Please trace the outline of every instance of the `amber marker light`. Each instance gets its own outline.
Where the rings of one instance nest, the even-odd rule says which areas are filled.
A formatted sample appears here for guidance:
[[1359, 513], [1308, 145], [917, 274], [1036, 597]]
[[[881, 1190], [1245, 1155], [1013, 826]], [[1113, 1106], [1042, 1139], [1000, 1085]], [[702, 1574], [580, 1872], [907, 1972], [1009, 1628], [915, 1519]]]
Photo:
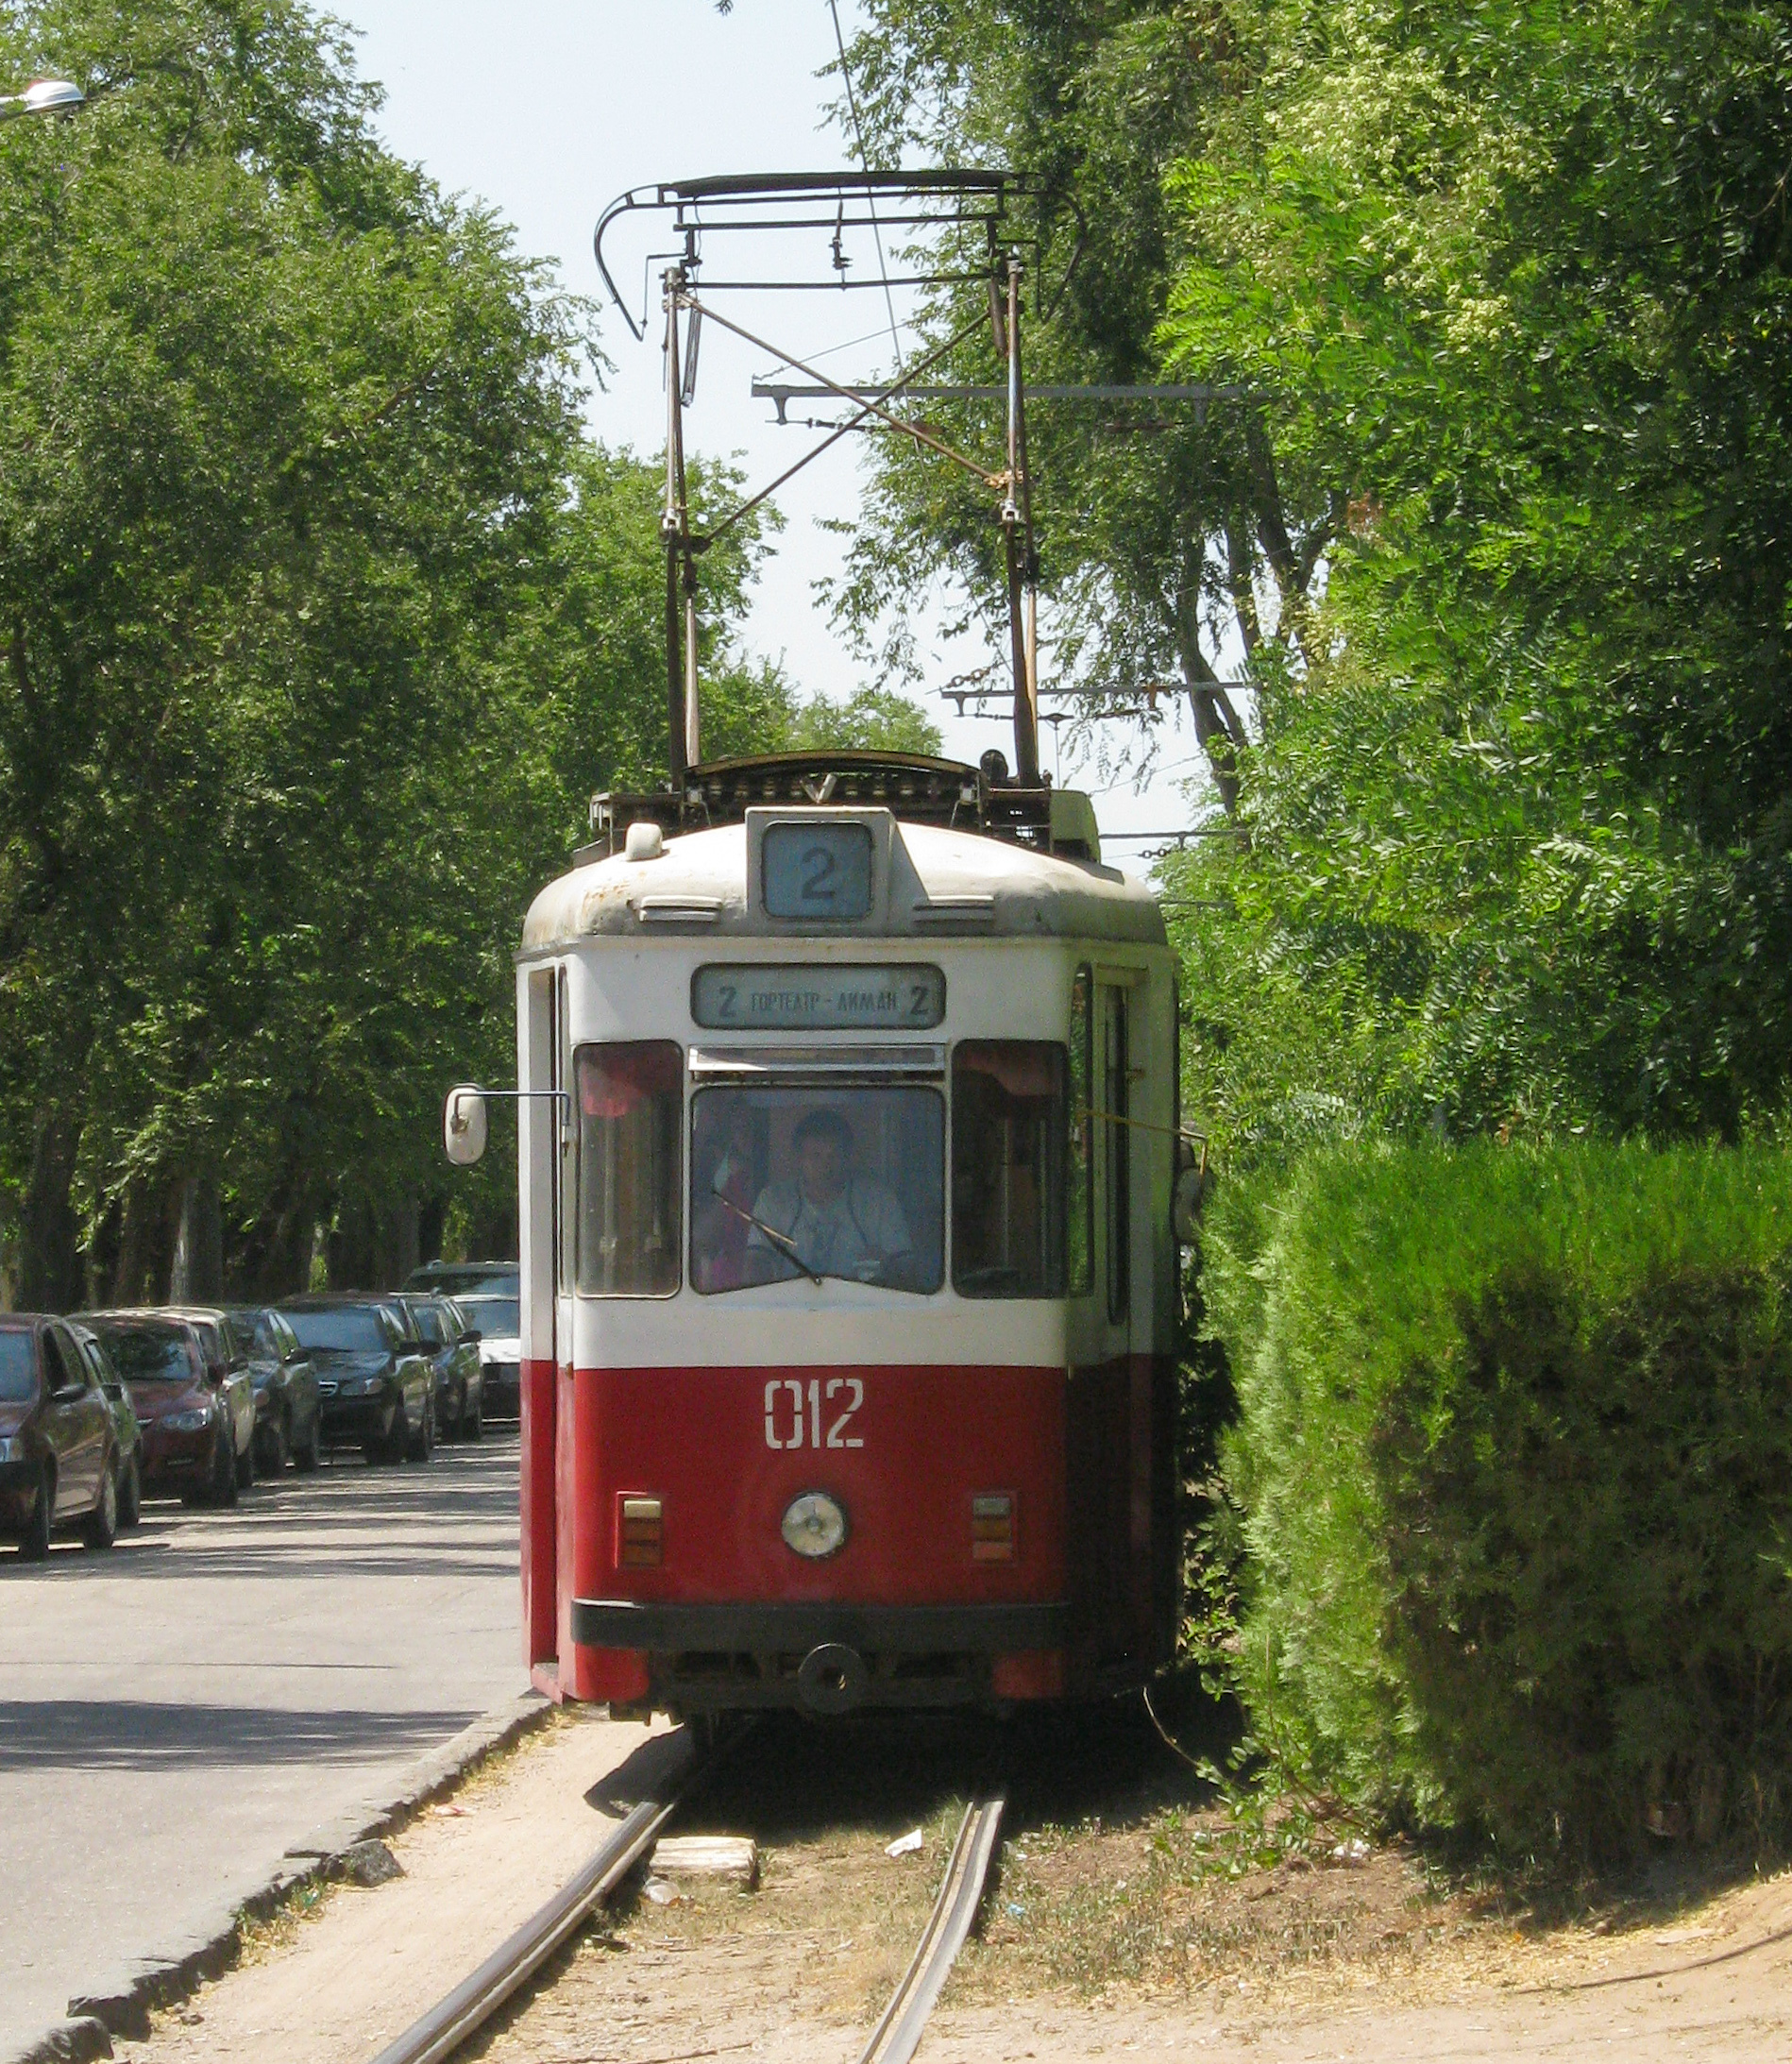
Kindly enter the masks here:
[[657, 1497], [625, 1496], [619, 1500], [618, 1565], [624, 1567], [660, 1566], [663, 1561], [663, 1502]]
[[984, 1494], [973, 1497], [972, 1503], [972, 1558], [978, 1562], [1012, 1561], [1014, 1553], [1013, 1498], [1008, 1494]]

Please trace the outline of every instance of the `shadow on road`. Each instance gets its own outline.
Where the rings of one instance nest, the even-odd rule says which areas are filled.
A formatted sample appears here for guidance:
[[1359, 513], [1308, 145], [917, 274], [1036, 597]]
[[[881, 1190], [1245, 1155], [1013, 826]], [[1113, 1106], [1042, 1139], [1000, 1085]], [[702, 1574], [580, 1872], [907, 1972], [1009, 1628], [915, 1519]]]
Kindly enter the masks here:
[[15, 1770], [99, 1769], [155, 1771], [292, 1763], [360, 1763], [421, 1752], [477, 1718], [473, 1711], [434, 1710], [396, 1713], [351, 1709], [296, 1711], [226, 1705], [54, 1700], [0, 1703], [0, 1766]]

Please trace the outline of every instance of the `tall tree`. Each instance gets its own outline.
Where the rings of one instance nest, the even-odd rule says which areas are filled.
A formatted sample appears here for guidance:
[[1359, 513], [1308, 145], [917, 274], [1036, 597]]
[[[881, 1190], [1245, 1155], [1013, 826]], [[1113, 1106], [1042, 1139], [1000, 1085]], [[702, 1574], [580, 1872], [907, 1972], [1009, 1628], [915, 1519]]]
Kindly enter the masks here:
[[[1017, 219], [1043, 238], [1045, 319], [1028, 326], [1027, 376], [1040, 383], [1149, 383], [1162, 379], [1159, 333], [1175, 272], [1176, 214], [1164, 188], [1172, 166], [1200, 149], [1252, 81], [1262, 56], [1249, 10], [1213, 0], [1081, 0], [1068, 7], [1044, 0], [873, 0], [867, 25], [847, 51], [871, 160], [1003, 163], [1039, 192]], [[1275, 697], [1306, 663], [1306, 627], [1314, 578], [1344, 505], [1326, 469], [1289, 465], [1254, 397], [1226, 397], [1207, 405], [1035, 403], [1027, 426], [1056, 684], [1099, 691], [1168, 682], [1187, 692], [1219, 800], [1235, 810], [1252, 706]], [[1002, 618], [1003, 552], [989, 494], [904, 442], [880, 446], [865, 518], [837, 602], [863, 637], [892, 622], [885, 665], [912, 668], [912, 635], [904, 601], [946, 567], [987, 625]], [[942, 378], [1000, 382], [992, 338], [979, 332]], [[964, 327], [975, 295], [943, 296], [921, 325], [930, 337]], [[995, 412], [964, 404], [961, 434], [1001, 448]], [[1253, 689], [1248, 699], [1227, 689], [1239, 653]]]
[[[165, 0], [127, 9], [63, 0], [0, 13], [14, 65], [74, 75], [90, 93], [78, 124], [0, 131], [0, 1062], [8, 1090], [0, 1158], [24, 1241], [20, 1290], [48, 1303], [73, 1295], [75, 1240], [88, 1239], [93, 1289], [132, 1295], [165, 1281], [177, 1249], [207, 1277], [221, 1243], [236, 1272], [289, 1280], [308, 1265], [312, 1225], [338, 1219], [361, 1271], [403, 1253], [434, 1168], [435, 1107], [446, 1080], [508, 1065], [512, 940], [526, 896], [579, 833], [589, 790], [644, 759], [653, 681], [651, 469], [584, 444], [581, 380], [591, 348], [583, 308], [554, 296], [488, 213], [449, 201], [380, 147], [341, 40], [292, 0]], [[750, 534], [719, 565], [718, 707], [745, 732], [788, 720], [783, 682], [738, 660], [727, 627], [755, 550]]]
[[1214, 1006], [1197, 1053], [1204, 1091], [1244, 1128], [1283, 1124], [1293, 1100], [1319, 1091], [1361, 1123], [1733, 1132], [1784, 1100], [1792, 1056], [1787, 597], [1792, 548], [1784, 518], [1791, 366], [1792, 25], [1779, 6], [1642, 0], [1570, 9], [1488, 0], [1402, 9], [1348, 1], [1266, 8], [1260, 81], [1171, 182], [1186, 250], [1162, 336], [1179, 369], [1273, 390], [1278, 446], [1332, 473], [1347, 493], [1310, 678], [1271, 724], [1254, 778], [1251, 853], [1217, 852], [1182, 869], [1192, 943]]

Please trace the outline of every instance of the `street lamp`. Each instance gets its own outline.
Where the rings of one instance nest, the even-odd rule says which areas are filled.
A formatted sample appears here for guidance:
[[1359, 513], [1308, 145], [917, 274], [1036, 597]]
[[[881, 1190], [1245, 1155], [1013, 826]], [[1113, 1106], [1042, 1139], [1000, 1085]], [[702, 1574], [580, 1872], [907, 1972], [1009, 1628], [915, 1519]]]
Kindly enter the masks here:
[[0, 123], [27, 114], [47, 114], [71, 112], [84, 105], [85, 95], [81, 89], [71, 81], [56, 79], [32, 80], [19, 94], [0, 96]]

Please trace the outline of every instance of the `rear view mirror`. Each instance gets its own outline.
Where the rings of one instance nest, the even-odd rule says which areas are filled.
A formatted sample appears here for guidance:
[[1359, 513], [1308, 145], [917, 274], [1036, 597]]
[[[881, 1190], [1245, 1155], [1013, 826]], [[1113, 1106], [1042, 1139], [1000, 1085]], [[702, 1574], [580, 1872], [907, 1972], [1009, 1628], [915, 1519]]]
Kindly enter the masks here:
[[469, 1328], [461, 1335], [461, 1339], [465, 1343], [478, 1344], [482, 1338], [482, 1331], [478, 1328]]
[[489, 1133], [485, 1095], [477, 1085], [463, 1084], [449, 1091], [444, 1107], [444, 1139], [447, 1157], [454, 1166], [471, 1166], [483, 1157]]

